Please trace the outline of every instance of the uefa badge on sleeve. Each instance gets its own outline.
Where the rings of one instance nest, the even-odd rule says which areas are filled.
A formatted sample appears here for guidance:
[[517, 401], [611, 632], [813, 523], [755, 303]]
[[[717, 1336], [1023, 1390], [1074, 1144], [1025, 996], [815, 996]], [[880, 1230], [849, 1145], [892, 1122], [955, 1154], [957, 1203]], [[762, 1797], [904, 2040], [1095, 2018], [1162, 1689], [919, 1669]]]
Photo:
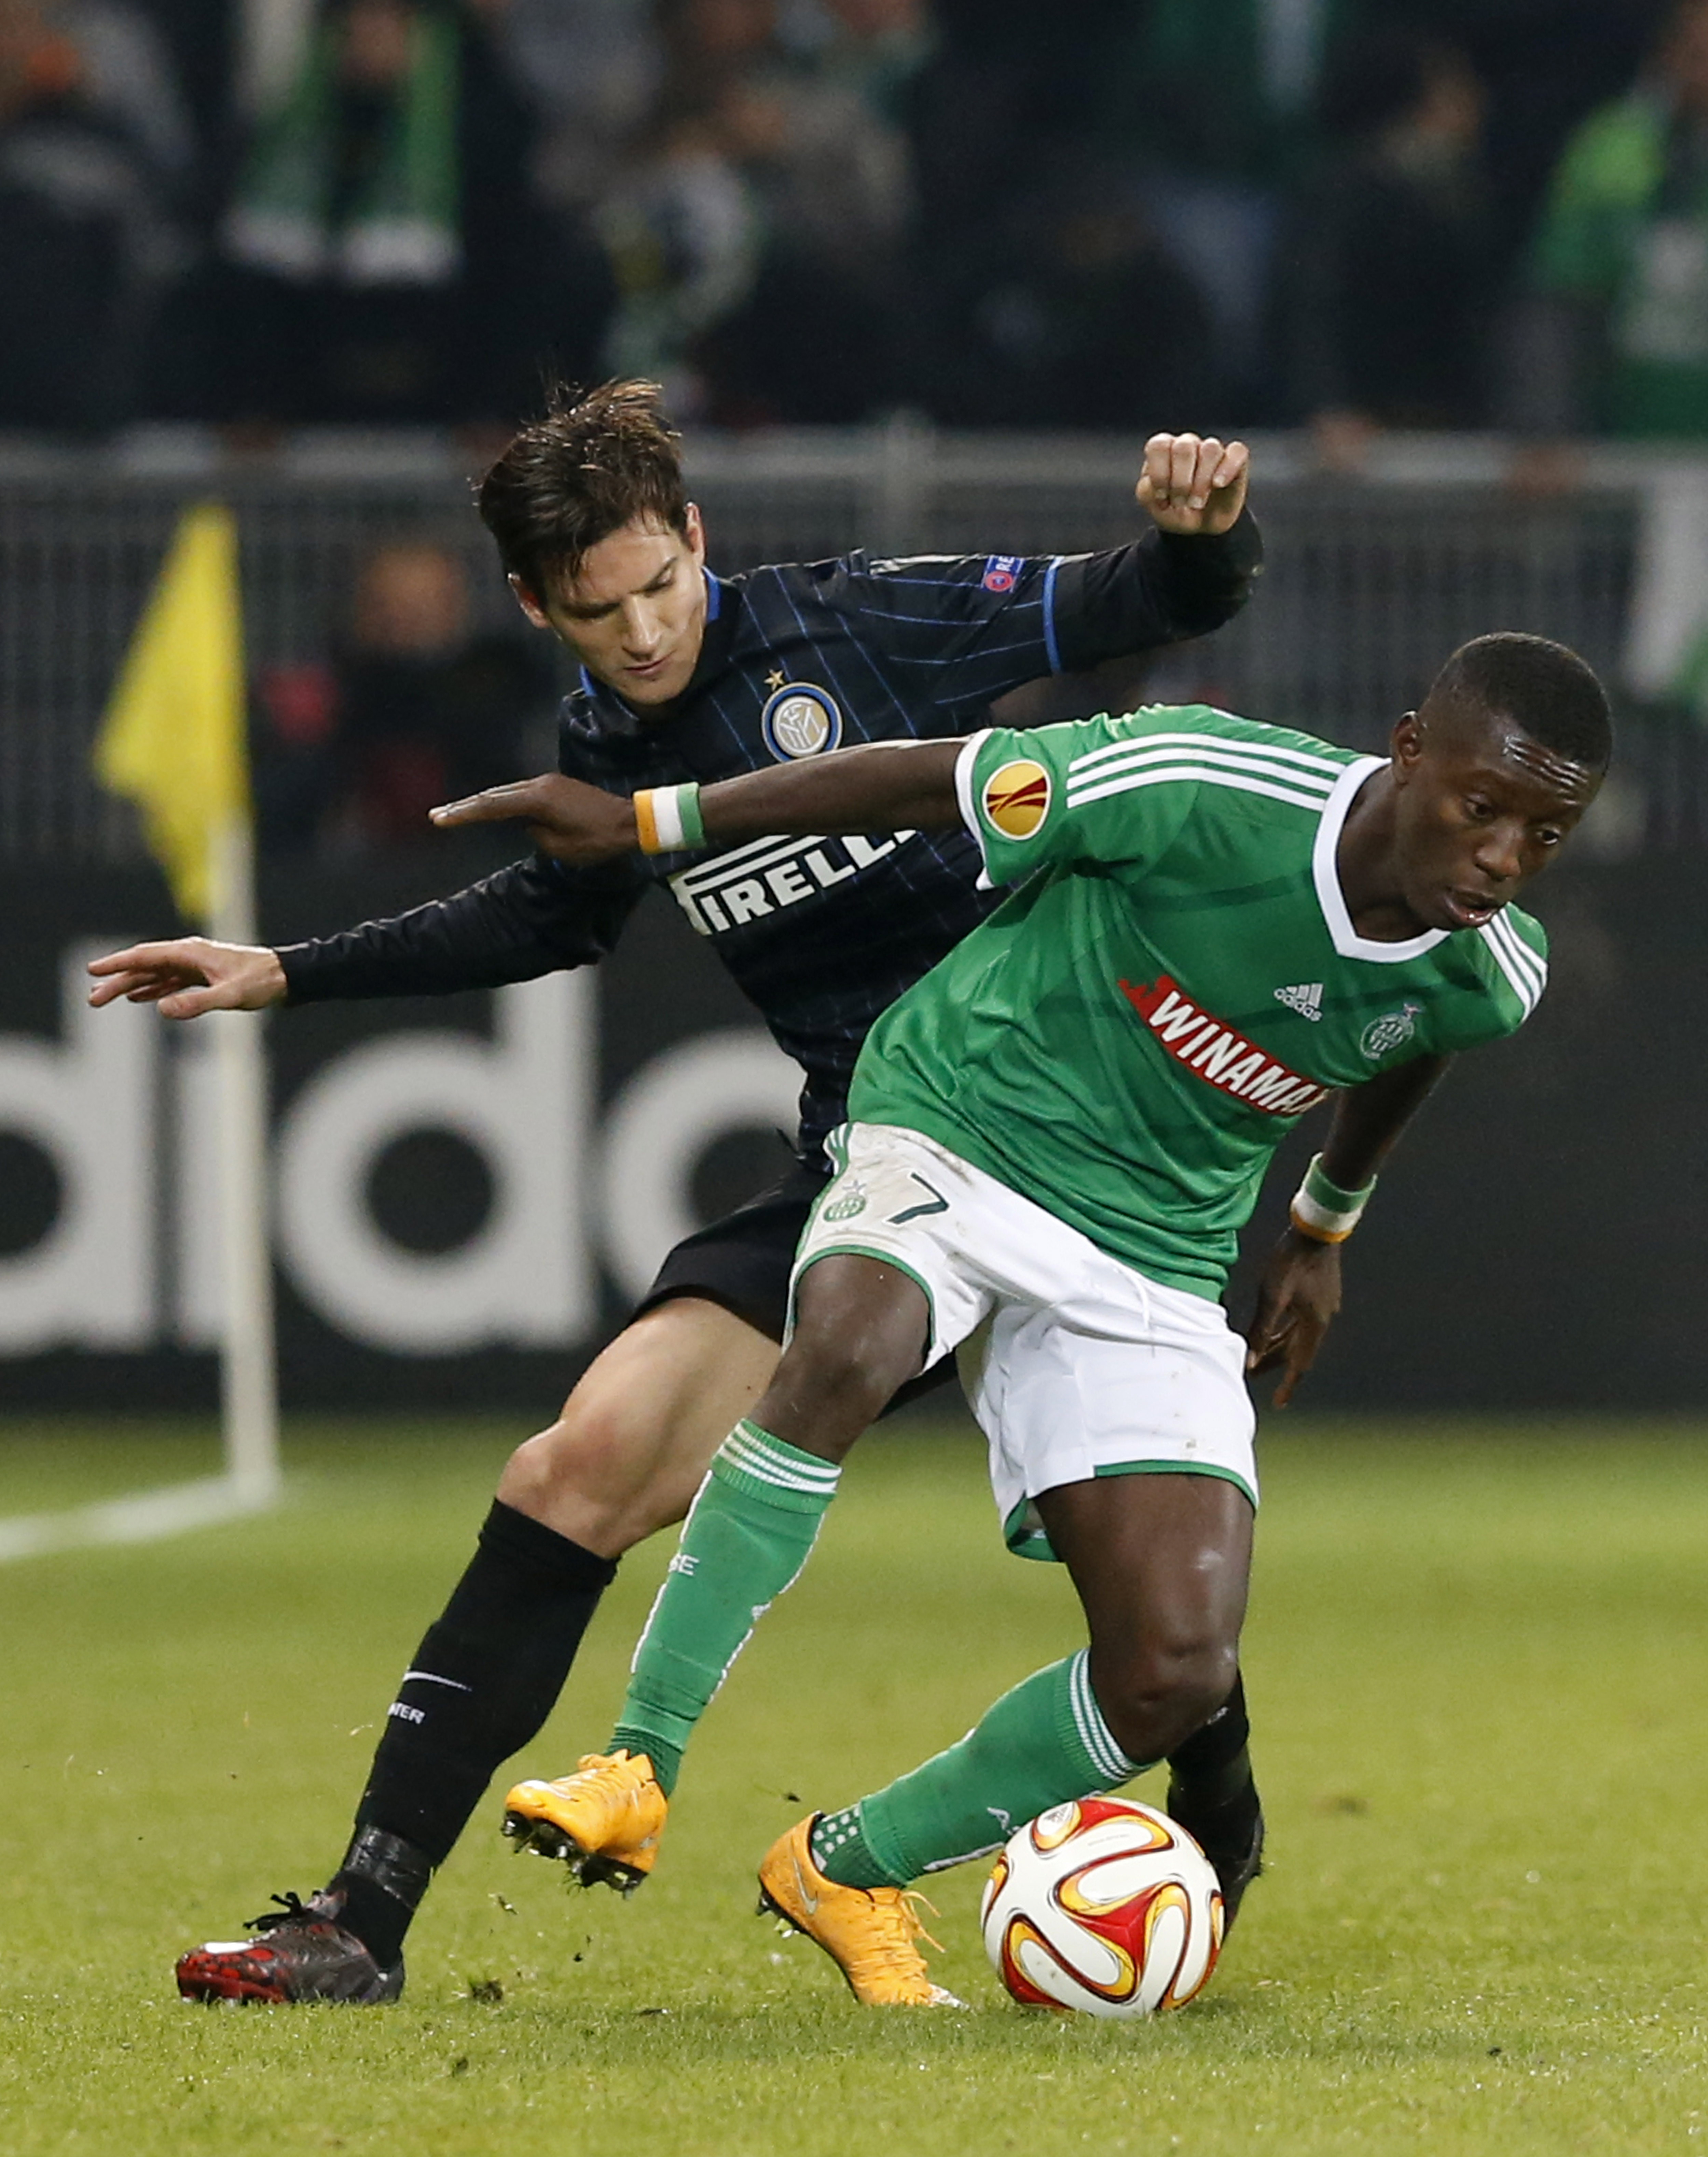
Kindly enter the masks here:
[[1033, 837], [1047, 816], [1052, 796], [1052, 781], [1046, 768], [1031, 759], [1013, 759], [999, 766], [986, 780], [981, 790], [981, 806], [985, 820], [994, 830], [1011, 840], [1022, 841]]
[[1024, 558], [995, 555], [988, 558], [981, 580], [982, 587], [985, 591], [1005, 597], [1014, 591], [1025, 565]]

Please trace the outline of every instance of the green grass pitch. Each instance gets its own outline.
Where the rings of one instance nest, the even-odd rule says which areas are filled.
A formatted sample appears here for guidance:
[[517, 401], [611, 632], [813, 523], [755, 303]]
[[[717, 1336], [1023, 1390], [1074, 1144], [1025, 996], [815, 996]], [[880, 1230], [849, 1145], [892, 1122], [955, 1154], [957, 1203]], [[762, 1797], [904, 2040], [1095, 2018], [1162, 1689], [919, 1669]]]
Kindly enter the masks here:
[[[494, 1798], [442, 1876], [413, 1939], [405, 2000], [385, 2010], [194, 2009], [175, 2001], [169, 1965], [185, 1944], [233, 1933], [279, 1889], [311, 1890], [336, 1856], [393, 1681], [463, 1561], [507, 1440], [504, 1430], [299, 1424], [290, 1445], [292, 1502], [275, 1516], [134, 1550], [72, 1554], [0, 1567], [7, 1704], [0, 1782], [0, 2150], [184, 2157], [219, 2151], [399, 2153], [399, 2157], [848, 2157], [848, 2153], [1226, 2152], [1686, 2150], [1708, 2146], [1704, 1562], [1708, 1538], [1708, 1433], [1662, 1428], [1328, 1425], [1272, 1424], [1247, 1664], [1273, 1855], [1207, 1995], [1184, 2013], [1133, 2028], [1024, 2013], [1001, 1995], [976, 1938], [977, 1866], [936, 1882], [938, 1970], [972, 2011], [880, 2014], [856, 2008], [826, 1960], [752, 1915], [755, 1861], [804, 1805], [843, 1801], [959, 1735], [999, 1690], [1079, 1638], [1065, 1580], [1001, 1552], [975, 1440], [917, 1425], [872, 1439], [855, 1458], [812, 1567], [759, 1630], [691, 1756], [659, 1873], [634, 1901], [565, 1892], [559, 1870], [500, 1845]], [[206, 1469], [205, 1437], [15, 1422], [0, 1431], [0, 1513], [69, 1502]], [[558, 1773], [606, 1734], [630, 1646], [668, 1551], [663, 1540], [626, 1565], [556, 1717], [520, 1768]]]

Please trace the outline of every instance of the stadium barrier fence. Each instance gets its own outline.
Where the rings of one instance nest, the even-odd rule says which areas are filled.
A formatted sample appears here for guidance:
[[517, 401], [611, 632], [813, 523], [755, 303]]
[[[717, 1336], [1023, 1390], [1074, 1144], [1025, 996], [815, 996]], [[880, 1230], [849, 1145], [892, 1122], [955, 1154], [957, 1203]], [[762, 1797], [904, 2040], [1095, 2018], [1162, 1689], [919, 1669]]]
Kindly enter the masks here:
[[[88, 780], [87, 749], [116, 666], [184, 499], [217, 490], [235, 502], [243, 531], [250, 656], [259, 665], [322, 651], [367, 547], [427, 530], [463, 553], [485, 619], [507, 621], [511, 605], [454, 461], [430, 445], [314, 442], [235, 476], [179, 442], [126, 451], [0, 453], [0, 894], [10, 937], [0, 981], [0, 1403], [35, 1408], [212, 1408], [218, 1254], [207, 1156], [208, 1042], [136, 1009], [87, 1012], [79, 970], [89, 950], [172, 929], [171, 905], [124, 809]], [[797, 1078], [666, 899], [651, 900], [608, 965], [494, 996], [309, 1007], [269, 1028], [283, 1392], [295, 1407], [510, 1408], [535, 1428], [675, 1235], [769, 1179], [779, 1167]], [[1306, 1398], [1324, 1408], [1685, 1410], [1708, 1396], [1708, 1334], [1677, 1319], [1708, 1300], [1708, 1250], [1676, 1135], [1694, 1129], [1708, 1030], [1693, 989], [1699, 967], [1705, 788], [1698, 735], [1682, 717], [1639, 713], [1625, 727], [1611, 817], [1541, 894], [1557, 957], [1550, 997], [1518, 1041], [1466, 1061], [1395, 1161], [1355, 1252], [1348, 1310]], [[1270, 567], [1263, 594], [1232, 632], [1159, 667], [1150, 685], [1374, 744], [1453, 641], [1499, 623], [1565, 636], [1618, 677], [1649, 513], [1645, 468], [1603, 466], [1573, 498], [1524, 502], [1504, 489], [1489, 445], [1432, 444], [1427, 470], [1399, 443], [1370, 482], [1324, 481], [1260, 443]], [[692, 467], [719, 567], [845, 550], [1065, 550], [1115, 543], [1134, 532], [1137, 443], [965, 442], [899, 425], [877, 435], [696, 444]], [[430, 837], [394, 857], [267, 866], [261, 883], [262, 931], [275, 941], [326, 930], [450, 889], [507, 855], [506, 834]], [[1291, 1186], [1284, 1161], [1249, 1242], [1261, 1252]]]
[[[356, 565], [368, 548], [399, 534], [435, 536], [465, 560], [480, 620], [498, 625], [516, 618], [489, 543], [471, 507], [468, 469], [435, 440], [311, 435], [267, 465], [220, 461], [201, 435], [145, 437], [108, 451], [0, 447], [0, 862], [121, 863], [141, 858], [132, 811], [93, 785], [87, 755], [105, 695], [177, 512], [188, 497], [214, 492], [234, 502], [241, 526], [249, 651], [256, 667], [319, 656], [343, 625]], [[1493, 626], [1531, 630], [1570, 641], [1617, 684], [1622, 682], [1647, 503], [1658, 485], [1680, 483], [1678, 460], [1599, 452], [1572, 494], [1529, 499], [1505, 485], [1499, 445], [1458, 438], [1397, 438], [1364, 480], [1314, 475], [1288, 439], [1256, 443], [1268, 563], [1260, 600], [1224, 635], [1154, 669], [1147, 692], [1160, 698], [1206, 695], [1248, 713], [1376, 747], [1454, 644]], [[903, 421], [875, 430], [693, 440], [688, 462], [707, 516], [714, 566], [728, 571], [764, 560], [815, 559], [865, 544], [876, 553], [1073, 551], [1119, 543], [1141, 528], [1130, 497], [1142, 447], [1134, 439], [956, 437]], [[1689, 718], [1622, 698], [1625, 727], [1605, 850], [1701, 845], [1708, 836], [1708, 735]]]

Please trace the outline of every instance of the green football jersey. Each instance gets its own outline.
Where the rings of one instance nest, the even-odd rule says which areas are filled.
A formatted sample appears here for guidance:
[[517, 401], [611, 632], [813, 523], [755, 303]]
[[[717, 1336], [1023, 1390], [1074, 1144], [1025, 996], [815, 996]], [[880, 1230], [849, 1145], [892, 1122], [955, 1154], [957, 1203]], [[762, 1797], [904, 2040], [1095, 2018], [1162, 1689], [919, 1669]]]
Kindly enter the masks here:
[[1356, 934], [1338, 881], [1336, 845], [1353, 798], [1384, 760], [1198, 705], [976, 736], [956, 768], [964, 818], [982, 846], [991, 881], [1021, 888], [878, 1019], [862, 1050], [850, 1091], [851, 1117], [921, 1131], [1078, 1228], [1101, 1248], [1163, 1284], [1216, 1298], [1274, 1151], [1295, 1120], [1330, 1095], [1419, 1056], [1455, 1051], [1515, 1032], [1540, 998], [1546, 975], [1541, 926], [1511, 907], [1480, 928], [1377, 942]]

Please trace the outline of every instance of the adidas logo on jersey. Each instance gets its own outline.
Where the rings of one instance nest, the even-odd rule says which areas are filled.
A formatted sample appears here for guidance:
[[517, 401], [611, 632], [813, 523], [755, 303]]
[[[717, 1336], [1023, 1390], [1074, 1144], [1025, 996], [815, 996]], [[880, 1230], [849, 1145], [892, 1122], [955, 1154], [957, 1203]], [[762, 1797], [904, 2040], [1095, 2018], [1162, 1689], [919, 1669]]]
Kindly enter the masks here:
[[1276, 999], [1312, 1022], [1319, 1022], [1322, 1015], [1321, 1004], [1323, 985], [1319, 982], [1278, 988], [1273, 992]]

